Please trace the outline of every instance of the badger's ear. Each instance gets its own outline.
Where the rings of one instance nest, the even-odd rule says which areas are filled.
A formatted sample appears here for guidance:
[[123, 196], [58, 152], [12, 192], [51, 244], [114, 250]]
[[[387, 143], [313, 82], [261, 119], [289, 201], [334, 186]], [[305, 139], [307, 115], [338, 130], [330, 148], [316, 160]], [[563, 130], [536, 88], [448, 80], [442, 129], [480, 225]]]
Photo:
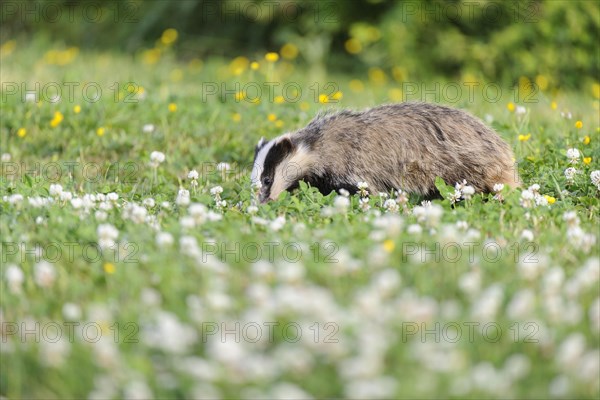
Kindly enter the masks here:
[[257, 149], [258, 147], [259, 149], [263, 146], [265, 142], [265, 138], [263, 137], [262, 136], [257, 145]]
[[291, 153], [294, 149], [295, 146], [289, 137], [285, 137], [281, 139], [281, 140], [278, 144], [284, 153]]

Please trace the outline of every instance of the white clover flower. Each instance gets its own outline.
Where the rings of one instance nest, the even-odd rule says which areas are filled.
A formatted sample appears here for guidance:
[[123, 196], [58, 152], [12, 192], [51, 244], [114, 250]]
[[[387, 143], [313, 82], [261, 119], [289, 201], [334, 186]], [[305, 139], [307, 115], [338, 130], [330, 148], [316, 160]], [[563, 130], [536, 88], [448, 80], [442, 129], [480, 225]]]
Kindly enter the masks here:
[[156, 236], [156, 242], [159, 247], [167, 247], [171, 246], [174, 242], [174, 238], [173, 237], [170, 233], [166, 232], [158, 232]]
[[349, 191], [345, 189], [343, 189], [343, 188], [339, 190], [339, 194], [344, 197], [349, 197], [350, 195]]
[[12, 157], [10, 153], [2, 153], [1, 158], [0, 156], [0, 161], [5, 162], [10, 162]]
[[397, 190], [397, 195], [396, 202], [404, 206], [407, 202], [408, 204], [408, 194], [404, 191], [400, 189]]
[[568, 111], [569, 112], [561, 112], [561, 117], [568, 119], [572, 119], [572, 113]]
[[188, 215], [185, 215], [179, 219], [179, 226], [180, 224], [183, 229], [191, 229], [196, 226], [196, 222], [193, 217], [192, 217]]
[[38, 216], [35, 221], [36, 223], [36, 224], [40, 225], [44, 223], [45, 221], [45, 220], [42, 216]]
[[566, 225], [572, 227], [574, 226], [578, 226], [580, 221], [577, 215], [576, 211], [568, 211], [563, 214], [563, 220], [568, 224]]
[[175, 202], [177, 205], [182, 206], [186, 206], [190, 204], [190, 194], [188, 190], [180, 188], [178, 192]]
[[217, 170], [220, 171], [229, 171], [231, 168], [230, 164], [225, 162], [221, 162], [217, 164]]
[[145, 381], [141, 380], [134, 380], [136, 381], [131, 381], [124, 387], [123, 394], [124, 399], [129, 400], [139, 400], [150, 399], [154, 397], [153, 393]]
[[399, 211], [399, 207], [395, 199], [387, 199], [384, 204], [384, 208], [385, 208], [387, 212], [393, 213], [397, 213]]
[[574, 148], [571, 148], [567, 150], [566, 155], [569, 160], [570, 163], [574, 164], [578, 162], [581, 156], [580, 152], [578, 149]]
[[285, 217], [283, 216], [279, 216], [269, 224], [271, 230], [276, 231], [280, 231], [278, 230], [282, 229], [285, 224]]
[[451, 194], [449, 200], [451, 203], [452, 204], [459, 202], [463, 195], [461, 191], [459, 190], [455, 190], [453, 194]]
[[5, 273], [5, 278], [7, 282], [9, 289], [12, 293], [20, 293], [22, 284], [24, 281], [24, 274], [22, 270], [17, 265], [11, 264], [6, 267]]
[[195, 170], [190, 170], [188, 174], [188, 179], [197, 180], [199, 176], [199, 173]]
[[223, 188], [220, 186], [216, 186], [210, 189], [210, 194], [216, 197], [222, 193], [223, 193]]
[[535, 195], [535, 202], [537, 206], [547, 206], [549, 205], [548, 201], [546, 197], [541, 195], [537, 195], [536, 197]]
[[572, 183], [576, 175], [579, 171], [576, 168], [572, 167], [568, 167], [570, 168], [565, 169], [564, 174], [568, 182]]
[[598, 188], [599, 191], [600, 189], [600, 170], [595, 170], [590, 173], [590, 177], [592, 184], [596, 185]]
[[460, 191], [466, 186], [467, 186], [467, 181], [463, 179], [463, 180], [460, 184], [458, 181], [455, 185], [455, 190]]
[[49, 194], [52, 196], [56, 197], [60, 196], [63, 191], [63, 189], [62, 185], [58, 184], [51, 184], [49, 190]]
[[47, 205], [51, 202], [52, 198], [46, 198], [38, 196], [34, 196], [36, 197], [28, 197], [28, 204], [35, 208], [39, 208], [43, 207]]
[[515, 113], [518, 115], [522, 115], [526, 113], [527, 111], [527, 109], [523, 106], [516, 106]]
[[348, 208], [350, 205], [350, 201], [348, 197], [341, 196], [337, 196], [335, 197], [333, 206], [338, 212], [342, 213], [346, 212]]
[[521, 234], [521, 238], [527, 240], [525, 241], [530, 241], [530, 242], [534, 240], [534, 233], [530, 230], [526, 229], [524, 230], [523, 230]]
[[496, 192], [501, 192], [504, 188], [504, 184], [500, 183], [498, 183], [493, 186], [493, 192], [498, 193]]
[[411, 235], [418, 235], [422, 233], [422, 227], [418, 224], [412, 224], [407, 227], [407, 233]]
[[150, 208], [156, 207], [155, 206], [155, 200], [152, 198], [145, 198], [142, 203], [145, 207]]
[[247, 213], [252, 215], [257, 213], [258, 211], [258, 207], [254, 205], [252, 205], [247, 208]]
[[507, 307], [507, 315], [510, 319], [515, 320], [527, 318], [529, 316], [530, 316], [534, 308], [535, 302], [535, 297], [534, 292], [530, 289], [522, 289], [515, 294], [509, 303]]
[[533, 192], [529, 190], [523, 190], [521, 194], [520, 204], [525, 208], [532, 208], [534, 204], [534, 202], [535, 196]]
[[156, 168], [163, 162], [164, 162], [166, 158], [164, 153], [157, 151], [153, 151], [150, 155], [150, 163], [151, 167]]
[[106, 200], [110, 201], [115, 202], [119, 199], [119, 195], [118, 194], [114, 192], [109, 192], [111, 193], [106, 194]]
[[371, 207], [369, 203], [369, 199], [367, 198], [360, 198], [359, 201], [359, 207], [363, 212], [367, 212]]
[[105, 211], [101, 210], [97, 210], [94, 215], [95, 215], [95, 218], [99, 221], [104, 221], [107, 219], [108, 215]]
[[115, 240], [118, 238], [119, 232], [113, 225], [109, 224], [102, 224], [98, 226], [97, 231], [98, 238], [98, 243], [101, 248], [109, 248], [115, 246]]
[[20, 194], [13, 194], [7, 197], [5, 195], [4, 200], [7, 201], [11, 204], [20, 204], [23, 200], [24, 199], [22, 195]]
[[569, 335], [561, 344], [558, 348], [556, 354], [556, 358], [558, 365], [564, 366], [568, 368], [573, 367], [577, 364], [580, 358], [584, 354], [585, 348], [585, 338], [582, 333], [577, 332]]
[[216, 200], [215, 206], [220, 209], [223, 208], [225, 208], [227, 204], [227, 201], [225, 200], [218, 200], [217, 202]]
[[462, 192], [463, 198], [466, 200], [470, 199], [475, 193], [475, 191], [474, 187], [467, 185], [463, 187]]
[[76, 321], [80, 319], [82, 315], [82, 312], [80, 306], [74, 303], [65, 303], [62, 308], [62, 313], [64, 318], [69, 321]]
[[34, 266], [34, 281], [38, 286], [47, 288], [52, 286], [56, 278], [56, 270], [54, 266], [48, 262], [44, 260], [42, 260]]
[[73, 208], [76, 209], [80, 209], [83, 205], [83, 201], [82, 199], [77, 197], [78, 198], [72, 198], [70, 202]]
[[37, 102], [37, 93], [33, 92], [26, 92], [25, 97], [25, 101], [28, 102]]
[[456, 224], [457, 229], [466, 231], [467, 230], [469, 226], [467, 222], [460, 220], [462, 221], [457, 221]]
[[357, 186], [359, 190], [360, 197], [364, 197], [368, 196], [369, 193], [368, 188], [369, 186], [367, 182], [362, 181], [357, 183]]
[[161, 202], [160, 206], [165, 209], [169, 209], [171, 206], [170, 202], [166, 201], [162, 201], [164, 202]]
[[155, 125], [151, 124], [145, 124], [142, 129], [144, 133], [152, 133], [155, 129]]
[[530, 190], [534, 195], [539, 194], [540, 186], [539, 184], [533, 184], [528, 188], [529, 192]]
[[61, 201], [68, 202], [66, 201], [70, 201], [73, 198], [73, 194], [71, 192], [67, 191], [62, 191], [59, 196]]

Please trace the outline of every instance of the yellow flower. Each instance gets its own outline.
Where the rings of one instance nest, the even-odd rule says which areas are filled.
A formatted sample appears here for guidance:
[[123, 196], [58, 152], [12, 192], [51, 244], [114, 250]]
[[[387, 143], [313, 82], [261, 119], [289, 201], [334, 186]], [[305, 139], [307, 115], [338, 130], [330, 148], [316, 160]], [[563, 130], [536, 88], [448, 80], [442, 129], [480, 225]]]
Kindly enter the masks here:
[[235, 100], [238, 102], [242, 100], [246, 97], [244, 91], [239, 91], [241, 92], [237, 92], [234, 96]]
[[403, 94], [402, 90], [398, 88], [393, 88], [388, 90], [388, 97], [393, 101], [398, 102], [402, 100]]
[[155, 64], [159, 61], [161, 54], [161, 53], [160, 49], [152, 48], [154, 49], [145, 50], [143, 53], [143, 62], [150, 65]]
[[102, 136], [105, 134], [105, 128], [103, 127], [99, 127], [98, 129], [97, 127], [96, 134], [101, 137]]
[[319, 103], [326, 104], [324, 103], [328, 103], [329, 99], [329, 97], [325, 94], [320, 94], [318, 98]]
[[274, 114], [268, 114], [267, 119], [272, 122], [276, 121], [277, 119], [276, 115]]
[[302, 102], [300, 105], [300, 109], [303, 111], [307, 111], [310, 107], [310, 105], [306, 102]]
[[255, 61], [250, 64], [250, 68], [253, 70], [258, 70], [260, 66], [261, 65], [257, 62]]
[[507, 109], [511, 112], [513, 112], [515, 110], [515, 106], [514, 103], [510, 102], [507, 105]]
[[548, 195], [544, 195], [544, 196], [546, 199], [549, 205], [550, 204], [554, 204], [556, 202], [556, 198], [553, 197]]
[[387, 81], [387, 77], [384, 71], [380, 68], [372, 67], [374, 68], [369, 68], [368, 72], [369, 78], [373, 83], [378, 85], [382, 85]]
[[19, 128], [17, 132], [17, 135], [22, 138], [26, 136], [27, 132], [25, 128]]
[[284, 124], [285, 123], [281, 120], [276, 120], [275, 122], [275, 126], [278, 128], [282, 128]]
[[355, 79], [354, 79], [349, 82], [349, 86], [352, 91], [358, 93], [362, 92], [364, 89], [364, 85], [361, 80]]
[[538, 87], [543, 91], [547, 89], [548, 85], [548, 79], [546, 76], [542, 75], [537, 75], [537, 78], [536, 76], [535, 81]]
[[521, 134], [520, 133], [518, 137], [519, 141], [524, 142], [529, 140], [531, 136], [531, 134], [530, 134], [525, 135]]
[[340, 91], [336, 91], [336, 92], [332, 94], [331, 99], [337, 100], [341, 100], [343, 97], [343, 93]]
[[0, 56], [7, 56], [13, 52], [16, 46], [16, 41], [14, 40], [10, 40], [6, 42], [1, 46], [0, 47]]
[[183, 72], [181, 69], [177, 68], [176, 68], [172, 70], [170, 74], [170, 77], [172, 81], [177, 82], [181, 81], [183, 78]]
[[390, 239], [388, 239], [383, 242], [383, 247], [386, 252], [390, 253], [394, 250], [395, 246], [395, 243]]
[[177, 40], [178, 36], [178, 32], [174, 29], [172, 28], [168, 28], [170, 29], [165, 30], [162, 35], [160, 41], [161, 39], [161, 43], [165, 45], [169, 45], [173, 43]]
[[583, 163], [587, 165], [589, 165], [591, 163], [592, 159], [591, 157], [584, 157], [583, 159]]
[[283, 58], [290, 59], [294, 59], [297, 57], [298, 53], [298, 49], [295, 45], [291, 43], [287, 43], [281, 48], [280, 52]]
[[56, 127], [63, 121], [64, 117], [62, 113], [58, 111], [56, 111], [53, 118], [50, 122], [51, 127]]
[[74, 106], [73, 110], [75, 114], [77, 114], [81, 112], [81, 106], [79, 105], [75, 105], [77, 106]]
[[240, 122], [242, 117], [241, 114], [237, 113], [234, 113], [232, 116], [232, 120], [235, 122]]
[[558, 106], [557, 103], [558, 102], [552, 101], [550, 106], [552, 106], [550, 107], [554, 110], [556, 110]]
[[170, 103], [168, 106], [168, 110], [173, 113], [177, 111], [177, 105], [174, 103]]
[[593, 83], [592, 86], [592, 93], [595, 98], [600, 98], [600, 84], [598, 83]]
[[105, 263], [103, 267], [105, 272], [108, 274], [114, 274], [116, 269], [115, 265], [112, 263], [108, 262], [106, 263]]
[[361, 52], [362, 50], [362, 46], [360, 42], [355, 38], [350, 38], [352, 39], [348, 39], [345, 43], [345, 48], [348, 53], [353, 54], [357, 54]]
[[285, 102], [285, 100], [283, 96], [279, 95], [274, 98], [274, 102], [277, 104], [280, 104]]
[[276, 62], [279, 58], [279, 54], [275, 52], [270, 52], [265, 55], [265, 60], [272, 63]]
[[577, 129], [581, 129], [583, 126], [583, 125], [582, 121], [578, 120], [577, 122], [576, 120], [575, 126]]
[[588, 145], [591, 141], [591, 137], [588, 135], [586, 135], [583, 139], [583, 143], [584, 145]]

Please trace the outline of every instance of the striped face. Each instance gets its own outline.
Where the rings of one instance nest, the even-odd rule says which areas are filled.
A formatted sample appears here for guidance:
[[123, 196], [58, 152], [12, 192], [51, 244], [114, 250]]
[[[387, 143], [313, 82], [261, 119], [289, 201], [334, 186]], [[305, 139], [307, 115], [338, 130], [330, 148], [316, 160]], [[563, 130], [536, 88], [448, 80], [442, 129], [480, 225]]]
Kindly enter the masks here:
[[294, 146], [288, 137], [283, 137], [268, 141], [261, 139], [255, 149], [255, 156], [251, 179], [253, 185], [260, 183], [259, 199], [261, 203], [277, 198], [281, 192], [288, 189], [294, 185], [298, 180], [296, 176], [288, 176], [286, 167], [294, 152]]

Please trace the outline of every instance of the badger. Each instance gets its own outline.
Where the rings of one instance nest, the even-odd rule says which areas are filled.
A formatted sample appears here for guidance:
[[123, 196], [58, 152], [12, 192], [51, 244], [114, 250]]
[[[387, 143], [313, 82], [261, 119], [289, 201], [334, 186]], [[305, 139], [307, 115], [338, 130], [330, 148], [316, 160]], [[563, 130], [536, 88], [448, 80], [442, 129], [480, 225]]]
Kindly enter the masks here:
[[435, 184], [436, 177], [440, 177], [449, 185], [465, 181], [479, 192], [490, 193], [495, 185], [501, 183], [514, 188], [520, 185], [511, 149], [495, 131], [467, 112], [445, 106], [420, 102], [407, 102], [379, 106], [361, 111], [344, 110], [318, 114], [306, 127], [269, 140], [261, 138], [256, 147], [251, 175], [251, 183], [259, 188], [259, 199], [262, 203], [275, 199], [284, 191], [292, 191], [303, 181], [316, 188], [325, 195], [343, 189], [355, 194], [358, 182], [366, 182], [371, 193], [399, 190], [429, 198], [439, 197]]

